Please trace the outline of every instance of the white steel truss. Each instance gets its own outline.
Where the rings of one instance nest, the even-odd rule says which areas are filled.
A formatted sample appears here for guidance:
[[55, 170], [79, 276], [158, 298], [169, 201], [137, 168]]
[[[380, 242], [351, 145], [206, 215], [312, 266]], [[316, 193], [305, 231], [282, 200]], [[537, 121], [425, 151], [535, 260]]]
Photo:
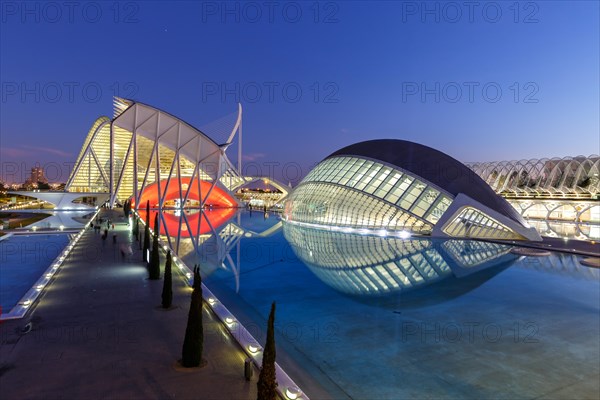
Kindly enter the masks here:
[[585, 198], [596, 198], [600, 193], [600, 156], [592, 155], [588, 157], [582, 156], [546, 159], [537, 159], [514, 161], [471, 163], [465, 164], [484, 180], [498, 193], [506, 197], [530, 196], [552, 198], [564, 197]]
[[[89, 132], [65, 189], [72, 192], [110, 192], [110, 205], [133, 198], [137, 207], [145, 189], [154, 184], [158, 195], [158, 203], [152, 206], [164, 207], [169, 190], [175, 189], [179, 199], [188, 200], [191, 192], [198, 192], [202, 201], [198, 206], [202, 207], [212, 193], [223, 192], [230, 195], [232, 206], [238, 206], [230, 190], [247, 182], [238, 172], [241, 168], [241, 142], [242, 108], [239, 104], [237, 117], [226, 143], [218, 144], [198, 129], [166, 112], [142, 103], [115, 97], [113, 120], [103, 116], [96, 121]], [[234, 167], [225, 154], [226, 149], [234, 139], [238, 133], [238, 167]], [[210, 182], [210, 186], [202, 191], [200, 181]]]

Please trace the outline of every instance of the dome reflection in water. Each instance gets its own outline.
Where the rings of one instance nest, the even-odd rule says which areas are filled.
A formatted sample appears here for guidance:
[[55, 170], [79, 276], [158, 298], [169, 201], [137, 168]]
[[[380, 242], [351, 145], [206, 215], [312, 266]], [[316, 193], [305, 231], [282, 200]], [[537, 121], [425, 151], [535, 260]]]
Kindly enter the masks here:
[[318, 278], [331, 287], [360, 301], [392, 308], [411, 308], [437, 304], [457, 297], [474, 289], [501, 272], [515, 261], [519, 256], [510, 253], [512, 246], [481, 241], [414, 237], [404, 239], [400, 238], [325, 230], [288, 223], [284, 223], [284, 235], [296, 254]]

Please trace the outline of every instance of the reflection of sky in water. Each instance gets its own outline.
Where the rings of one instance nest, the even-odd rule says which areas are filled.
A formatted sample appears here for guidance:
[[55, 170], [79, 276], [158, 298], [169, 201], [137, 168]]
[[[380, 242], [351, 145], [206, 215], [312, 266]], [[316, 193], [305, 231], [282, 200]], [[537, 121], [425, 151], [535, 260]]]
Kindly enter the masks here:
[[0, 302], [3, 312], [8, 313], [33, 285], [42, 273], [67, 245], [70, 239], [68, 234], [38, 234], [34, 235], [14, 235], [6, 240], [0, 241]]
[[269, 230], [280, 221], [272, 215], [266, 220], [262, 213], [243, 211], [200, 239], [196, 250], [188, 237], [179, 240], [185, 261], [191, 266], [200, 260], [206, 285], [260, 341], [264, 341], [264, 330], [271, 302], [277, 301], [276, 325], [279, 362], [286, 368], [289, 363], [286, 354], [306, 372], [338, 397], [369, 398], [478, 398], [539, 397], [551, 392], [562, 398], [577, 397], [577, 387], [589, 394], [600, 371], [600, 307], [599, 270], [580, 266], [578, 256], [554, 252], [548, 257], [519, 257], [510, 252], [511, 247], [483, 242], [455, 240], [441, 241], [414, 238], [406, 240], [317, 231], [284, 224], [284, 230]]

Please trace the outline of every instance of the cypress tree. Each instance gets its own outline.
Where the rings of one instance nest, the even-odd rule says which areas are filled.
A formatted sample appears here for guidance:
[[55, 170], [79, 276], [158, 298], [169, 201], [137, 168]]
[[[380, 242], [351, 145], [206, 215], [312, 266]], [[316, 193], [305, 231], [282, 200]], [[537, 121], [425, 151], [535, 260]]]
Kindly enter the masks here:
[[156, 280], [160, 279], [160, 262], [159, 253], [158, 232], [159, 216], [157, 211], [155, 216], [153, 244], [151, 252], [150, 260], [149, 273], [149, 279]]
[[159, 229], [159, 213], [157, 212], [155, 216], [154, 229], [154, 236], [158, 241]]
[[162, 295], [162, 307], [166, 309], [172, 305], [173, 292], [172, 291], [172, 261], [171, 252], [170, 249], [167, 253], [165, 267], [164, 277], [164, 281]]
[[143, 259], [147, 264], [149, 261], [147, 255], [150, 245], [150, 238], [149, 240], [150, 232], [149, 224], [150, 212], [149, 201], [147, 201], [146, 210], [146, 223], [144, 233], [144, 241], [142, 255], [143, 255]]
[[135, 237], [136, 241], [139, 240], [139, 222], [138, 217], [134, 215], [133, 227], [133, 231], [132, 232]]
[[150, 207], [149, 200], [147, 200], [146, 209], [146, 226], [149, 226], [150, 220]]
[[198, 266], [194, 266], [194, 280], [190, 306], [182, 353], [182, 358], [181, 363], [183, 367], [190, 368], [200, 366], [202, 358], [203, 348], [202, 304], [202, 294], [201, 279]]
[[277, 398], [276, 389], [277, 386], [275, 365], [276, 353], [274, 331], [275, 303], [273, 301], [268, 321], [267, 336], [266, 343], [264, 348], [262, 365], [257, 384], [257, 400], [274, 400]]

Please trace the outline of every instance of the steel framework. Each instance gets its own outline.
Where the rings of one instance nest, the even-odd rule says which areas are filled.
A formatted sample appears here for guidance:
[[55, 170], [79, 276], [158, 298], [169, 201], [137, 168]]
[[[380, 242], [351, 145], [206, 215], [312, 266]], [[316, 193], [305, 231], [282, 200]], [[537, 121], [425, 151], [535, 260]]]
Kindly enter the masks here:
[[[184, 205], [191, 200], [191, 196], [197, 196], [197, 206], [202, 207], [215, 201], [212, 193], [225, 193], [229, 200], [216, 205], [225, 206], [238, 206], [231, 194], [233, 190], [247, 182], [226, 156], [226, 149], [242, 129], [242, 107], [238, 106], [238, 115], [225, 144], [218, 144], [202, 132], [170, 114], [146, 104], [116, 97], [114, 101], [115, 113], [113, 119], [102, 117], [95, 122], [88, 134], [66, 187], [69, 192], [110, 192], [110, 206], [130, 198], [139, 206], [142, 194], [149, 190], [155, 191], [157, 201], [152, 207], [162, 208], [174, 196]], [[242, 147], [239, 141], [238, 150]]]
[[600, 193], [600, 156], [592, 155], [588, 157], [582, 156], [558, 158], [492, 162], [470, 163], [466, 164], [493, 188], [497, 193], [506, 197], [515, 196], [556, 198], [554, 197], [597, 198]]

